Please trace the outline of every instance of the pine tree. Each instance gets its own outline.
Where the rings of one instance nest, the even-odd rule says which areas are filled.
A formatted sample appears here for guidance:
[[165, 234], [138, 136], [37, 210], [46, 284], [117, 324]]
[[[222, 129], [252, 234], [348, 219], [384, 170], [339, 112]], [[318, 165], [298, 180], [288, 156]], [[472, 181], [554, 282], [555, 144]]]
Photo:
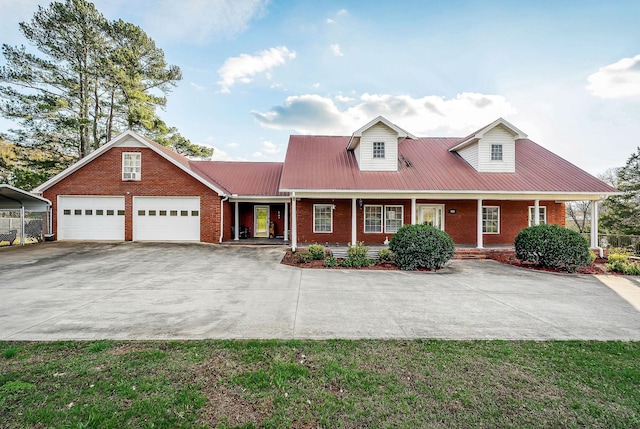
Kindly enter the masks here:
[[604, 203], [606, 210], [602, 217], [601, 222], [602, 226], [611, 233], [627, 235], [640, 235], [640, 147], [638, 147], [637, 152], [631, 155], [624, 166], [617, 171], [617, 187], [623, 194], [607, 198]]

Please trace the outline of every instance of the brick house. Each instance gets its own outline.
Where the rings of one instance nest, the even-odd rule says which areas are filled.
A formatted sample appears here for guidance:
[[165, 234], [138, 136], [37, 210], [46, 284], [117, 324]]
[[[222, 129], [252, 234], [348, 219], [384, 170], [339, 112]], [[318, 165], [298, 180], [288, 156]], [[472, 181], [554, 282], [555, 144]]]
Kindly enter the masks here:
[[[617, 191], [613, 188], [528, 139], [524, 133], [502, 118], [463, 138], [418, 138], [382, 117], [378, 117], [349, 136], [291, 136], [284, 163], [191, 161], [131, 131], [127, 131], [35, 190], [53, 203], [54, 230], [58, 239], [196, 241], [214, 243], [250, 237], [278, 238], [296, 248], [299, 244], [363, 242], [370, 244], [383, 244], [404, 224], [428, 223], [449, 233], [456, 244], [482, 248], [486, 245], [512, 244], [520, 228], [543, 222], [565, 225], [565, 201], [594, 200], [592, 231], [597, 231], [597, 202]], [[591, 246], [597, 247], [597, 234], [593, 233]]]

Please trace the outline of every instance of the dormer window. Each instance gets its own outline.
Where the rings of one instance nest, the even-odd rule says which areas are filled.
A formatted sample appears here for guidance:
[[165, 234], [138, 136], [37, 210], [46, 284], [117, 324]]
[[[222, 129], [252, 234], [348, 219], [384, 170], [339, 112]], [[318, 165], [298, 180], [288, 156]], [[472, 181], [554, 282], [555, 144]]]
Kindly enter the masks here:
[[135, 180], [136, 181], [141, 180], [141, 152], [123, 152], [122, 169], [122, 180], [131, 181]]
[[373, 142], [373, 158], [385, 158], [385, 142]]
[[503, 145], [501, 144], [492, 144], [491, 147], [491, 160], [494, 161], [502, 161], [503, 159]]

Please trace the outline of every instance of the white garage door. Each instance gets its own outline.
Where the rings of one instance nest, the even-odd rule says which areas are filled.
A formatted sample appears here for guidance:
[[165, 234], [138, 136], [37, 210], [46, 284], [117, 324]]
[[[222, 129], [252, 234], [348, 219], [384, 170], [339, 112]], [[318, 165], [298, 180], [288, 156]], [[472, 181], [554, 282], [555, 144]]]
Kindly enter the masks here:
[[133, 240], [138, 241], [200, 241], [200, 197], [133, 197]]
[[124, 240], [125, 218], [125, 204], [124, 197], [118, 196], [99, 197], [95, 196], [58, 196], [58, 239], [63, 240]]

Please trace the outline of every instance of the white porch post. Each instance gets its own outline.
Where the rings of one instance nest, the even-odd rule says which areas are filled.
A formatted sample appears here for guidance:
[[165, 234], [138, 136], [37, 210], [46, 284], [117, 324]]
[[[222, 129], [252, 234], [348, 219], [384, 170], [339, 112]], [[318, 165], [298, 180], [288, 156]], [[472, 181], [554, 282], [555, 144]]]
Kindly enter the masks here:
[[296, 226], [297, 222], [296, 207], [296, 200], [295, 193], [290, 194], [292, 198], [291, 215], [292, 219], [291, 220], [291, 249], [295, 252], [297, 245], [297, 235]]
[[289, 203], [285, 201], [284, 216], [284, 240], [285, 242], [289, 240]]
[[534, 202], [534, 225], [536, 225], [536, 226], [540, 224], [539, 202], [539, 201], [537, 198]]
[[234, 241], [238, 241], [239, 239], [239, 203], [236, 201], [234, 204], [234, 211], [235, 209], [234, 218]]
[[483, 216], [482, 206], [483, 200], [478, 198], [477, 203], [477, 248], [482, 250], [483, 246], [483, 224], [482, 220]]
[[[591, 225], [590, 238], [591, 243], [590, 247], [593, 249], [599, 249], [598, 242], [598, 227], [599, 229], [598, 220], [598, 200], [591, 200]], [[601, 254], [603, 249], [600, 249]]]
[[352, 221], [351, 234], [351, 243], [354, 244], [357, 242], [357, 200], [356, 198], [352, 198], [352, 216], [351, 223]]
[[412, 198], [411, 201], [411, 224], [414, 225], [417, 223], [416, 203], [416, 198]]

